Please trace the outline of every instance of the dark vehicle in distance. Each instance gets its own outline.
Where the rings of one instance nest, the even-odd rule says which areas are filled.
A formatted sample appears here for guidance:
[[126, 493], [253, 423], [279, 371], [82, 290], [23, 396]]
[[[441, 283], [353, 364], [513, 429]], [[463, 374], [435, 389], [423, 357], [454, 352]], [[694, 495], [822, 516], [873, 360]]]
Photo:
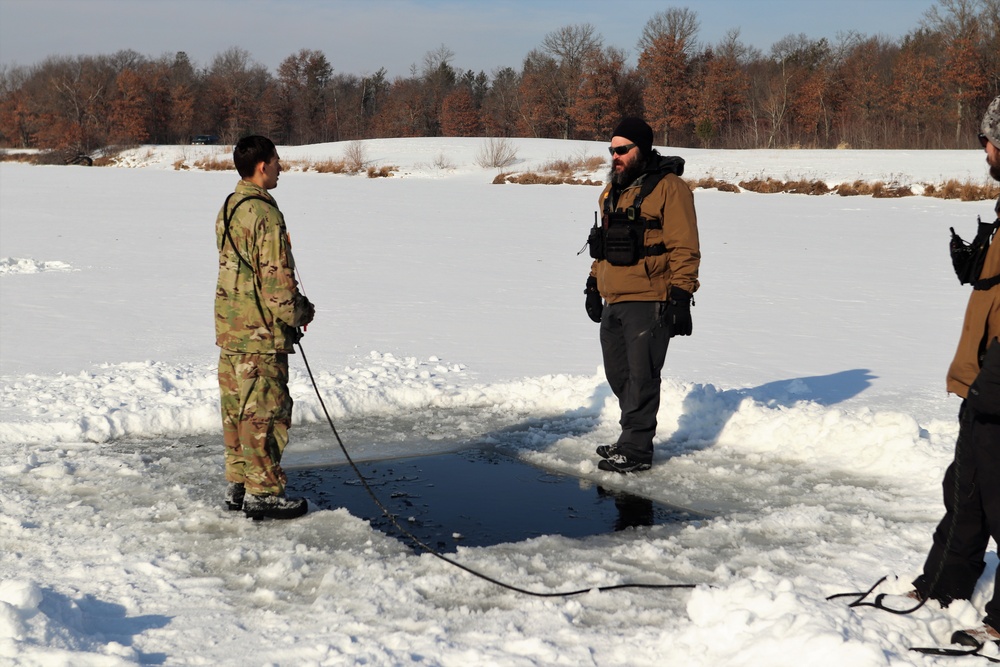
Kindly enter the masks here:
[[196, 135], [191, 142], [194, 145], [210, 145], [217, 144], [219, 140], [218, 136], [214, 135]]

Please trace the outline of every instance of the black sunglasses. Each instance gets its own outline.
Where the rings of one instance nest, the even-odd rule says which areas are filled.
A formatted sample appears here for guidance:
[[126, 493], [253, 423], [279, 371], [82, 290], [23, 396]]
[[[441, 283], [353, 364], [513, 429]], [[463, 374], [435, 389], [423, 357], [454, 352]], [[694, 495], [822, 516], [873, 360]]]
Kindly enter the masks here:
[[977, 135], [982, 147], [985, 148], [989, 142], [989, 140], [985, 134], [981, 133]]
[[636, 143], [631, 143], [615, 147], [608, 147], [609, 154], [616, 155], [623, 155], [627, 154], [630, 150], [636, 147]]

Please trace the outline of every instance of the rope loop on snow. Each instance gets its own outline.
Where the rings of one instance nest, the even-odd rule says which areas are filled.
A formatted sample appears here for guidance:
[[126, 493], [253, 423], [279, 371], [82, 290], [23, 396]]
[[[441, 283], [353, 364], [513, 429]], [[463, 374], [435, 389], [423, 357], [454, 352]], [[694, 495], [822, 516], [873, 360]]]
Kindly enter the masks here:
[[431, 555], [471, 575], [508, 590], [526, 595], [544, 598], [567, 597], [580, 595], [594, 591], [601, 592], [633, 588], [638, 589], [694, 589], [698, 584], [664, 584], [630, 583], [602, 586], [559, 592], [537, 592], [506, 583], [454, 560], [446, 556], [424, 542], [398, 522], [396, 518], [374, 492], [366, 479], [351, 457], [339, 434], [326, 406], [303, 349], [300, 338], [297, 344], [309, 377], [323, 412], [340, 448], [348, 463], [366, 491], [383, 515], [399, 532], [407, 537], [412, 543]]
[[848, 608], [867, 607], [871, 607], [894, 614], [901, 615], [907, 615], [915, 612], [921, 608], [926, 604], [928, 598], [922, 598], [917, 605], [909, 609], [896, 609], [885, 606], [884, 601], [888, 594], [880, 594], [875, 597], [873, 602], [869, 602], [865, 601], [872, 592], [888, 578], [884, 576], [873, 585], [866, 591], [860, 592], [849, 592], [832, 595], [827, 597], [827, 601], [843, 597], [849, 597], [856, 596], [855, 600], [848, 604]]

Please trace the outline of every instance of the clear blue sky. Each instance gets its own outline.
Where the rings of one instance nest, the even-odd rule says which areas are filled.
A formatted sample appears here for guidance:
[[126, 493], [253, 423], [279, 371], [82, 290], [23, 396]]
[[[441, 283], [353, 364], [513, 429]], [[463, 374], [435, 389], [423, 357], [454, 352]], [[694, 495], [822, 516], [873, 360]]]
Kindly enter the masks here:
[[838, 33], [850, 31], [897, 38], [913, 29], [936, 0], [697, 0], [674, 2], [635, 0], [0, 0], [0, 65], [32, 65], [51, 55], [109, 54], [127, 48], [152, 58], [185, 50], [197, 66], [207, 67], [215, 55], [232, 46], [242, 47], [273, 72], [284, 58], [303, 48], [322, 50], [338, 73], [365, 74], [384, 66], [391, 77], [408, 75], [411, 65], [421, 65], [425, 54], [444, 45], [455, 54], [452, 64], [456, 69], [492, 72], [497, 67], [508, 66], [519, 69], [527, 52], [540, 45], [545, 35], [564, 26], [585, 23], [594, 25], [606, 44], [622, 48], [636, 60], [634, 47], [648, 18], [669, 7], [687, 7], [696, 12], [701, 24], [699, 42], [715, 44], [732, 28], [740, 28], [743, 42], [767, 52], [773, 43], [791, 33], [835, 40]]

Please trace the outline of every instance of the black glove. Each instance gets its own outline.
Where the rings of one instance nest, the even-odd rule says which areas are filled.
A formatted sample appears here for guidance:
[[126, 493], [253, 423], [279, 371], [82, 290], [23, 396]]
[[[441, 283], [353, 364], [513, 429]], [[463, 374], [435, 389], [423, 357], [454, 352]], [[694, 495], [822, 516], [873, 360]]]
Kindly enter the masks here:
[[691, 335], [693, 327], [690, 309], [692, 301], [692, 294], [682, 289], [672, 286], [664, 310], [662, 322], [667, 329], [670, 337]]
[[603, 302], [597, 287], [597, 282], [595, 277], [591, 276], [587, 279], [585, 291], [586, 297], [585, 308], [587, 313], [591, 320], [598, 323], [601, 322], [603, 307]]
[[315, 318], [315, 307], [309, 300], [302, 296], [303, 301], [296, 310], [302, 309], [298, 313], [297, 325], [301, 327], [308, 325]]
[[1000, 417], [1000, 340], [995, 338], [988, 347], [983, 359], [980, 371], [969, 389], [966, 403], [979, 415], [987, 415], [991, 417]]

